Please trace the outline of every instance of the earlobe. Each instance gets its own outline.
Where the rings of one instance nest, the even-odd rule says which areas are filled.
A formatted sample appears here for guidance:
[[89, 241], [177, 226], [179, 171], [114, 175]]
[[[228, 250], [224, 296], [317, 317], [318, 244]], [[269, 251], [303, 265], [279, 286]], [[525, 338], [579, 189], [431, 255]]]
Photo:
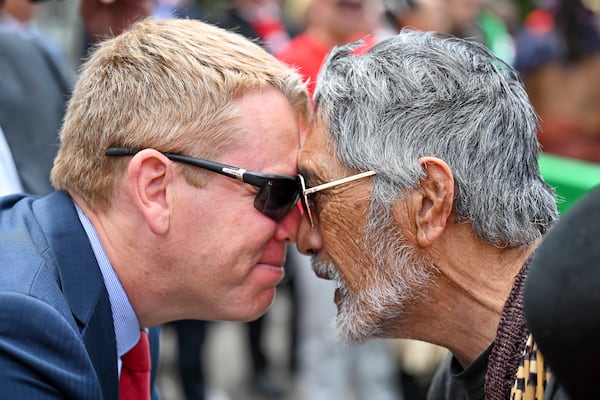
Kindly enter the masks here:
[[418, 191], [415, 207], [416, 229], [417, 229], [416, 236], [417, 242], [420, 246], [427, 247], [434, 243], [442, 234], [446, 226], [453, 209], [454, 189], [454, 181], [452, 173], [449, 166], [441, 159], [433, 157], [422, 157], [418, 161], [427, 175], [422, 179], [420, 187]]
[[135, 205], [146, 222], [151, 231], [158, 235], [165, 234], [169, 230], [170, 210], [167, 195], [167, 188], [170, 181], [169, 167], [171, 162], [160, 152], [150, 149], [146, 149], [141, 151], [134, 156], [129, 164], [127, 172], [130, 192]]

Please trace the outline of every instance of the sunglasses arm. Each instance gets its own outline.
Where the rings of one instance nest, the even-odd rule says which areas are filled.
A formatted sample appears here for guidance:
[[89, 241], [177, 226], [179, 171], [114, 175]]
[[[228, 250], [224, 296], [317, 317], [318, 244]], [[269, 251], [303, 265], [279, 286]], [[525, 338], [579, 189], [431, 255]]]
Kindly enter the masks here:
[[220, 170], [224, 175], [228, 176], [242, 182], [246, 182], [244, 178], [244, 174], [245, 174], [247, 170], [246, 169], [238, 168], [224, 167]]

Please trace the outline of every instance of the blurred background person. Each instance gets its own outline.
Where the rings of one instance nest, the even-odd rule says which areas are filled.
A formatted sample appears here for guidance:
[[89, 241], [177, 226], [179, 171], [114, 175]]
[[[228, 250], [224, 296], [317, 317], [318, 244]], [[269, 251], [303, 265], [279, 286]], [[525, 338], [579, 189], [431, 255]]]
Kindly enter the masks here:
[[282, 7], [281, 0], [230, 0], [221, 17], [214, 20], [216, 24], [222, 27], [239, 33], [248, 38], [258, 40], [269, 52], [274, 53], [278, 52], [291, 38], [297, 34], [297, 27], [294, 21], [285, 14]]
[[157, 18], [178, 18], [203, 19], [205, 16], [205, 12], [202, 7], [192, 0], [155, 0], [156, 4], [152, 15]]
[[13, 158], [0, 126], [0, 196], [16, 193], [20, 193], [22, 189]]
[[[35, 21], [38, 5], [26, 0], [6, 0], [0, 11], [0, 77], [0, 125], [14, 160], [23, 190], [28, 193], [43, 195], [52, 191], [49, 174], [58, 146], [58, 132], [61, 126], [66, 106], [74, 81], [74, 66], [70, 64], [63, 49], [39, 30]], [[97, 39], [119, 33], [135, 20], [150, 15], [154, 0], [81, 0], [80, 7], [82, 22], [90, 37]]]
[[36, 8], [26, 0], [8, 0], [0, 10], [0, 103], [0, 125], [3, 129], [7, 144], [12, 154], [23, 190], [35, 194], [48, 194], [52, 189], [49, 176], [52, 163], [58, 147], [58, 132], [61, 126], [66, 104], [73, 84], [73, 78], [65, 64], [66, 60], [60, 58], [48, 48], [47, 42], [40, 41], [41, 36], [35, 32], [32, 20]]
[[207, 398], [207, 385], [203, 362], [203, 350], [208, 323], [207, 321], [199, 320], [178, 320], [167, 324], [174, 329], [177, 341], [177, 352], [176, 354], [178, 371], [181, 387], [186, 400], [203, 400]]
[[369, 35], [379, 26], [380, 12], [379, 3], [375, 0], [309, 0], [306, 4], [303, 17], [304, 26], [302, 32], [294, 38], [276, 54], [279, 59], [288, 64], [297, 68], [308, 82], [309, 92], [313, 92], [317, 76], [321, 65], [326, 55], [334, 46], [344, 44], [362, 38], [372, 43], [374, 39]]
[[539, 136], [544, 152], [577, 159], [600, 163], [600, 31], [598, 27], [598, 11], [587, 7], [587, 3], [580, 0], [546, 0], [537, 2], [538, 6], [526, 16], [522, 28], [517, 36], [517, 56], [515, 64], [522, 76], [529, 96], [541, 120]]
[[300, 348], [300, 367], [297, 379], [297, 394], [300, 399], [320, 400], [343, 399], [368, 400], [417, 400], [419, 397], [405, 397], [402, 376], [394, 343], [381, 340], [373, 340], [358, 346], [346, 346], [335, 335], [333, 325], [336, 314], [336, 307], [332, 300], [336, 287], [334, 282], [316, 279], [312, 270], [310, 258], [292, 250], [289, 256], [297, 267], [296, 276], [300, 302], [300, 322], [299, 326]]
[[57, 63], [65, 63], [66, 60], [64, 52], [60, 47], [47, 33], [40, 30], [36, 22], [36, 15], [39, 8], [39, 4], [40, 0], [5, 0], [4, 6], [0, 12], [0, 29], [5, 31], [17, 33], [24, 37], [37, 40]]
[[0, 12], [0, 29], [7, 32], [12, 32], [32, 41], [38, 46], [45, 56], [49, 58], [49, 63], [51, 67], [56, 69], [57, 79], [61, 80], [66, 92], [70, 91], [74, 78], [75, 68], [69, 60], [65, 51], [55, 39], [45, 31], [39, 28], [36, 20], [40, 4], [43, 0], [5, 0], [4, 6]]
[[396, 33], [404, 27], [412, 27], [420, 30], [445, 32], [459, 37], [477, 41], [487, 46], [496, 55], [511, 64], [514, 60], [515, 46], [511, 31], [516, 21], [516, 10], [512, 1], [508, 0], [383, 0], [387, 25], [392, 27]]
[[83, 22], [84, 29], [83, 52], [83, 56], [86, 55], [91, 45], [107, 38], [118, 35], [133, 23], [138, 20], [151, 16], [154, 10], [155, 5], [154, 0], [80, 0], [79, 12]]
[[95, 42], [110, 37], [118, 35], [130, 26], [133, 22], [152, 15], [155, 5], [153, 0], [81, 0], [80, 5], [80, 13], [84, 23], [85, 30], [91, 41]]

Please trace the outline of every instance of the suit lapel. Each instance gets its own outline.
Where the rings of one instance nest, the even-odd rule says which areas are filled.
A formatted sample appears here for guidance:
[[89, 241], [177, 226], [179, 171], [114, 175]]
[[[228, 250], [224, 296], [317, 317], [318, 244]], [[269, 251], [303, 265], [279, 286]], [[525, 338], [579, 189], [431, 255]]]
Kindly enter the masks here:
[[[100, 297], [97, 305], [88, 322], [82, 331], [83, 338], [87, 349], [95, 369], [102, 388], [104, 399], [118, 399], [118, 383], [117, 360], [116, 343], [109, 300], [105, 290], [104, 290]], [[109, 318], [107, 321], [107, 314]]]
[[55, 260], [48, 256], [47, 262], [54, 265], [58, 272], [65, 297], [79, 326], [86, 347], [102, 388], [104, 399], [118, 399], [118, 380], [116, 342], [110, 304], [102, 276], [87, 236], [78, 218], [77, 213], [70, 197], [66, 193], [58, 192], [34, 202], [33, 210], [45, 234], [50, 247], [54, 252]]

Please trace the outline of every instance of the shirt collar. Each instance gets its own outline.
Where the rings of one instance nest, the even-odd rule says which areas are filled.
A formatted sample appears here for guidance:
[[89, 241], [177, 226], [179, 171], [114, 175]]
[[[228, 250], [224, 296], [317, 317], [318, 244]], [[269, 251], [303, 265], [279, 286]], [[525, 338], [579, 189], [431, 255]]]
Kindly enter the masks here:
[[111, 306], [115, 334], [117, 346], [117, 351], [119, 358], [133, 347], [139, 339], [140, 335], [140, 325], [134, 310], [121, 283], [110, 262], [105, 252], [95, 229], [91, 222], [80, 208], [75, 204], [76, 209], [80, 220], [89, 240], [101, 271]]

